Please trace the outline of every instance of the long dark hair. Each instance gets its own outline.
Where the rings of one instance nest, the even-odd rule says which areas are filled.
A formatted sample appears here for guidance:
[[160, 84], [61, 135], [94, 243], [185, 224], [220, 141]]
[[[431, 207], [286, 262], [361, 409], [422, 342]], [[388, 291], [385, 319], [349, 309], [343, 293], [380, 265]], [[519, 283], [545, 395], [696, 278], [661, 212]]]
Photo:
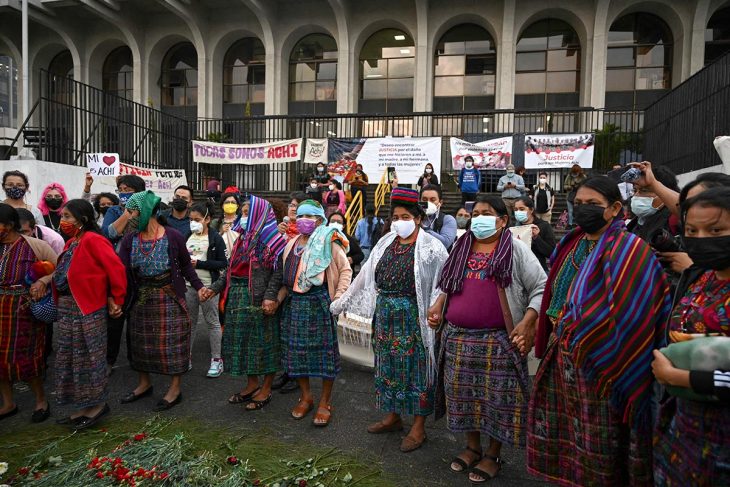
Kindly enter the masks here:
[[20, 231], [20, 221], [19, 216], [17, 212], [13, 207], [9, 205], [4, 203], [0, 203], [0, 223], [7, 225], [11, 225], [14, 231]]
[[730, 187], [720, 186], [708, 189], [693, 197], [684, 201], [681, 207], [682, 222], [683, 226], [686, 222], [686, 217], [688, 210], [694, 206], [699, 206], [703, 208], [718, 208], [730, 212]]
[[8, 177], [14, 176], [22, 178], [27, 188], [28, 185], [29, 187], [29, 181], [27, 175], [20, 171], [16, 170], [12, 170], [10, 171], [6, 171], [3, 175], [2, 184], [4, 185]]
[[87, 232], [100, 233], [100, 230], [96, 222], [95, 213], [92, 204], [85, 200], [81, 199], [73, 199], [68, 201], [64, 207], [69, 211], [77, 222], [81, 224], [81, 230]]
[[93, 203], [93, 207], [98, 214], [101, 214], [101, 210], [100, 203], [101, 198], [106, 198], [112, 201], [113, 205], [119, 205], [119, 198], [113, 193], [104, 192], [97, 195], [94, 199]]
[[695, 180], [694, 180], [683, 187], [679, 196], [679, 203], [682, 204], [687, 200], [687, 196], [690, 190], [698, 186], [702, 186], [706, 190], [719, 187], [730, 187], [730, 176], [723, 173], [713, 172], [701, 173]]
[[487, 204], [496, 212], [498, 217], [503, 217], [508, 216], [508, 211], [506, 206], [504, 202], [501, 197], [495, 195], [485, 194], [478, 194], [475, 200], [474, 206], [480, 203]]

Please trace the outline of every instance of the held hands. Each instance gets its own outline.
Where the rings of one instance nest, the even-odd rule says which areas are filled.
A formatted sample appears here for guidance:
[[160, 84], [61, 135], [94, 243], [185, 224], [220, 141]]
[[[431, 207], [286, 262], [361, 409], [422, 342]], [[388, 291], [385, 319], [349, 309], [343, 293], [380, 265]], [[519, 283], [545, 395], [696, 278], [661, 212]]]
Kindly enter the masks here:
[[535, 320], [525, 318], [516, 325], [510, 336], [512, 343], [516, 346], [523, 357], [527, 355], [534, 345], [535, 333]]
[[277, 301], [269, 300], [263, 300], [262, 304], [262, 308], [264, 315], [273, 315], [275, 314], [278, 307], [278, 303]]
[[205, 290], [207, 289], [204, 287], [198, 290], [198, 297], [200, 302], [205, 302], [208, 298], [204, 297], [206, 296]]
[[442, 309], [443, 305], [438, 302], [432, 306], [428, 310], [428, 325], [433, 329], [437, 329], [441, 324], [443, 320]]
[[44, 297], [46, 293], [47, 289], [45, 282], [41, 281], [36, 281], [30, 286], [29, 293], [33, 301], [37, 301]]
[[202, 297], [201, 302], [205, 302], [212, 298], [216, 293], [212, 290], [209, 288], [205, 287], [201, 289], [202, 293]]
[[109, 296], [107, 305], [108, 309], [108, 313], [110, 317], [115, 318], [119, 318], [122, 314], [122, 309], [120, 305], [116, 304], [113, 298]]

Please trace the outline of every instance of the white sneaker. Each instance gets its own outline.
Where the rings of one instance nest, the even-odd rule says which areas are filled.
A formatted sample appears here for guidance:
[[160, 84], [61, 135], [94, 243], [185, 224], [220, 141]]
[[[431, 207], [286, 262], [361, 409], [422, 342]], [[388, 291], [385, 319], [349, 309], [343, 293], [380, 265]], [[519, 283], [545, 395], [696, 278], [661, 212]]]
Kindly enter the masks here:
[[222, 359], [218, 358], [219, 359], [211, 359], [210, 367], [207, 373], [207, 377], [214, 378], [218, 377], [222, 374], [224, 370], [223, 363]]

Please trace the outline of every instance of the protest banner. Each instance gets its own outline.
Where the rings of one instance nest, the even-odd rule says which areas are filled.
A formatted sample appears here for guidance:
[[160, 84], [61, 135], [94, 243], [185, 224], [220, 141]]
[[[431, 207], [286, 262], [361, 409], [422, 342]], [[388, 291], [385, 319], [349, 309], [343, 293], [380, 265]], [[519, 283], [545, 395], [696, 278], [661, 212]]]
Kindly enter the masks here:
[[513, 136], [497, 138], [475, 143], [473, 143], [453, 137], [450, 138], [450, 149], [453, 169], [460, 170], [464, 167], [464, 157], [471, 156], [474, 160], [474, 167], [479, 169], [494, 170], [504, 170], [508, 164], [512, 162], [512, 154]]
[[227, 144], [195, 140], [191, 141], [193, 150], [193, 161], [197, 163], [218, 164], [240, 164], [249, 165], [283, 163], [296, 161], [301, 158], [302, 138], [265, 143], [251, 144]]
[[303, 162], [307, 164], [315, 164], [322, 163], [327, 164], [328, 150], [328, 139], [316, 139], [308, 138], [306, 141], [306, 145], [304, 155]]
[[86, 157], [88, 171], [93, 177], [112, 176], [116, 176], [119, 174], [120, 164], [119, 154], [115, 153], [88, 153]]
[[[179, 169], [150, 169], [138, 167], [121, 163], [120, 166], [120, 175], [133, 174], [142, 178], [145, 182], [147, 189], [152, 191], [159, 196], [166, 202], [172, 200], [175, 188], [181, 185], [187, 185], [187, 179], [185, 170]], [[114, 189], [116, 189], [116, 181], [114, 180]], [[95, 182], [94, 189], [98, 193]]]
[[594, 134], [581, 134], [555, 135], [540, 134], [525, 135], [525, 169], [554, 169], [571, 168], [575, 163], [586, 169], [592, 168], [594, 152]]

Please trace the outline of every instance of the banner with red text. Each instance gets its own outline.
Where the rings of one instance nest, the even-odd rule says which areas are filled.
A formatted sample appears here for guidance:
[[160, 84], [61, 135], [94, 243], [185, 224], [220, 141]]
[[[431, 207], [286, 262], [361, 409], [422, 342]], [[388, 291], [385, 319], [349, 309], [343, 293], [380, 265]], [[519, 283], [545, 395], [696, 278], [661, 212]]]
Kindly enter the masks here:
[[473, 143], [453, 137], [450, 138], [450, 144], [452, 163], [453, 169], [459, 170], [464, 168], [464, 157], [471, 156], [474, 161], [474, 167], [479, 169], [496, 170], [504, 170], [508, 164], [512, 162], [512, 150], [513, 136], [497, 138], [475, 143]]
[[569, 168], [576, 164], [585, 169], [589, 169], [593, 167], [594, 147], [594, 134], [587, 133], [585, 134], [551, 135], [539, 134], [525, 135], [525, 157], [524, 164], [526, 169], [556, 169]]
[[193, 162], [212, 164], [242, 164], [246, 165], [269, 164], [291, 162], [301, 159], [302, 138], [265, 143], [251, 144], [229, 144], [192, 140]]

